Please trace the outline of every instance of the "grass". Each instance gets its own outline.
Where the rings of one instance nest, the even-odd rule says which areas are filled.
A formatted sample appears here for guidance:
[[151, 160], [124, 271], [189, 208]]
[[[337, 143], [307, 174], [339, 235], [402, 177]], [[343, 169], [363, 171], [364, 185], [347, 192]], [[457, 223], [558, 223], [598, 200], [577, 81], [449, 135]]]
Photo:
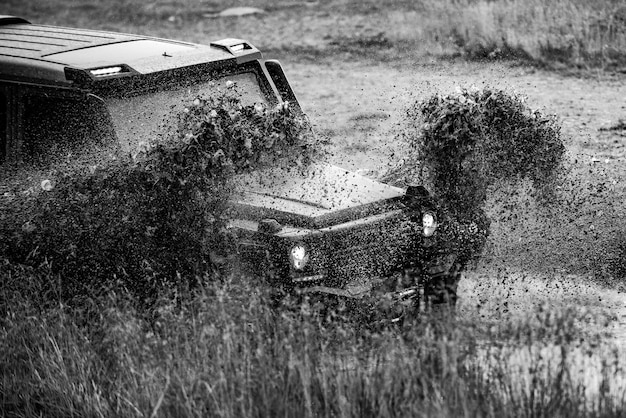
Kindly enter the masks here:
[[[134, 309], [122, 293], [78, 307], [49, 303], [24, 293], [14, 293], [2, 316], [0, 368], [4, 371], [0, 386], [2, 412], [6, 416], [170, 416], [326, 416], [330, 417], [459, 416], [509, 417], [518, 416], [618, 416], [624, 412], [623, 391], [613, 385], [621, 378], [619, 354], [609, 352], [598, 358], [584, 353], [597, 348], [598, 335], [589, 335], [581, 342], [581, 324], [598, 319], [583, 310], [569, 308], [558, 311], [539, 308], [523, 320], [505, 321], [488, 328], [467, 320], [444, 320], [426, 317], [409, 330], [373, 332], [353, 326], [350, 322], [326, 323], [306, 311], [277, 313], [267, 308], [262, 288], [233, 280], [221, 285], [208, 285], [194, 294], [163, 298], [149, 318]], [[41, 280], [54, 280], [45, 269], [20, 269], [11, 267], [12, 282], [3, 281], [2, 292], [22, 290]]]
[[558, 0], [546, 2], [538, 0], [525, 1], [515, 0], [503, 0], [494, 2], [478, 1], [465, 1], [457, 8], [457, 13], [451, 12], [451, 3], [445, 2], [439, 4], [448, 22], [443, 27], [453, 28], [451, 38], [459, 46], [469, 58], [521, 58], [555, 66], [598, 67], [605, 69], [624, 65], [623, 51], [626, 44], [626, 22], [624, 18], [626, 11], [620, 2], [612, 1], [572, 1]]

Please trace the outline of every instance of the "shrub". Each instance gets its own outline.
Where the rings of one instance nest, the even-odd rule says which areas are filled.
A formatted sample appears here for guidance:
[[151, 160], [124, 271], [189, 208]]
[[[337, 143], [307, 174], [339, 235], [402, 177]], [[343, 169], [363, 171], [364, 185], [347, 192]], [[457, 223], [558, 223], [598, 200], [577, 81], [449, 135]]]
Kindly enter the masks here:
[[164, 284], [189, 285], [186, 278], [215, 273], [228, 251], [229, 240], [224, 228], [225, 220], [223, 214], [231, 189], [229, 180], [232, 176], [271, 164], [306, 165], [317, 151], [305, 118], [285, 104], [270, 109], [263, 105], [243, 106], [232, 89], [221, 97], [206, 99], [198, 98], [179, 116], [177, 128], [152, 144], [143, 144], [141, 152], [133, 157], [121, 158], [97, 168], [76, 167], [59, 173], [53, 178], [42, 181], [40, 192], [4, 194], [0, 231], [0, 253], [13, 262], [37, 265], [45, 261], [64, 279], [64, 296], [103, 291], [103, 283], [127, 287], [143, 297], [151, 297]]

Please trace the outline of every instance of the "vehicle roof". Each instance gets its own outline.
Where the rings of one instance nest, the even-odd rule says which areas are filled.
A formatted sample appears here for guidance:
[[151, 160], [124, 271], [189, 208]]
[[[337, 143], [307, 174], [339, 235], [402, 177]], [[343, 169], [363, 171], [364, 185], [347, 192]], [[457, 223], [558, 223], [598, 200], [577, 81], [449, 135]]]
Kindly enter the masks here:
[[[0, 15], [0, 79], [13, 79], [66, 84], [71, 84], [65, 73], [66, 67], [83, 70], [124, 65], [135, 73], [144, 74], [210, 62], [225, 60], [234, 60], [238, 62], [261, 58], [260, 52], [245, 41], [234, 39], [227, 39], [204, 45], [145, 36], [103, 31], [32, 24], [21, 18]], [[230, 47], [236, 44], [245, 46], [236, 52]]]

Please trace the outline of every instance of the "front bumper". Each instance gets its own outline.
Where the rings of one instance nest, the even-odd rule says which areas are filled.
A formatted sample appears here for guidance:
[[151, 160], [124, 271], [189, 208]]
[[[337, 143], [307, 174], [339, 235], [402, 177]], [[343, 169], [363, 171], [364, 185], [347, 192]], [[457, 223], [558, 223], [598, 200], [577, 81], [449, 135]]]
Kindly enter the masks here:
[[379, 296], [387, 295], [390, 299], [404, 299], [407, 293], [413, 294], [413, 289], [424, 289], [433, 281], [458, 269], [456, 254], [443, 254], [426, 259], [406, 263], [400, 268], [391, 272], [387, 275], [370, 275], [352, 278], [341, 286], [329, 286], [324, 283], [335, 282], [326, 274], [318, 274], [305, 276], [291, 277], [291, 283], [296, 292], [300, 294], [323, 293], [343, 297], [359, 299], [375, 293]]
[[[352, 298], [359, 298], [378, 287], [388, 287], [391, 292], [422, 284], [428, 277], [444, 274], [454, 266], [456, 258], [450, 235], [442, 227], [430, 237], [424, 237], [420, 211], [412, 213], [405, 208], [396, 209], [324, 228], [307, 230], [284, 227], [278, 234], [264, 234], [257, 232], [252, 224], [245, 240], [239, 240], [239, 255], [249, 255], [249, 265], [265, 268], [271, 267], [272, 284], [291, 289], [301, 293], [323, 293]], [[307, 247], [310, 262], [301, 270], [294, 269], [289, 260], [290, 249], [297, 245]]]

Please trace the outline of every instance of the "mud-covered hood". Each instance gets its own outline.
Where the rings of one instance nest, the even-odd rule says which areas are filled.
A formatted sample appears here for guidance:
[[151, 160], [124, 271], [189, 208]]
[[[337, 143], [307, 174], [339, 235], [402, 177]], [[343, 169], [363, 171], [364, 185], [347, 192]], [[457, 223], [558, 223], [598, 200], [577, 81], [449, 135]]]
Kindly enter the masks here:
[[387, 185], [327, 163], [315, 163], [306, 168], [272, 168], [237, 177], [235, 181], [236, 186], [232, 201], [233, 207], [240, 216], [251, 219], [274, 218], [281, 222], [287, 222], [298, 226], [319, 227], [361, 217], [383, 209], [392, 202], [406, 193], [403, 189]]

